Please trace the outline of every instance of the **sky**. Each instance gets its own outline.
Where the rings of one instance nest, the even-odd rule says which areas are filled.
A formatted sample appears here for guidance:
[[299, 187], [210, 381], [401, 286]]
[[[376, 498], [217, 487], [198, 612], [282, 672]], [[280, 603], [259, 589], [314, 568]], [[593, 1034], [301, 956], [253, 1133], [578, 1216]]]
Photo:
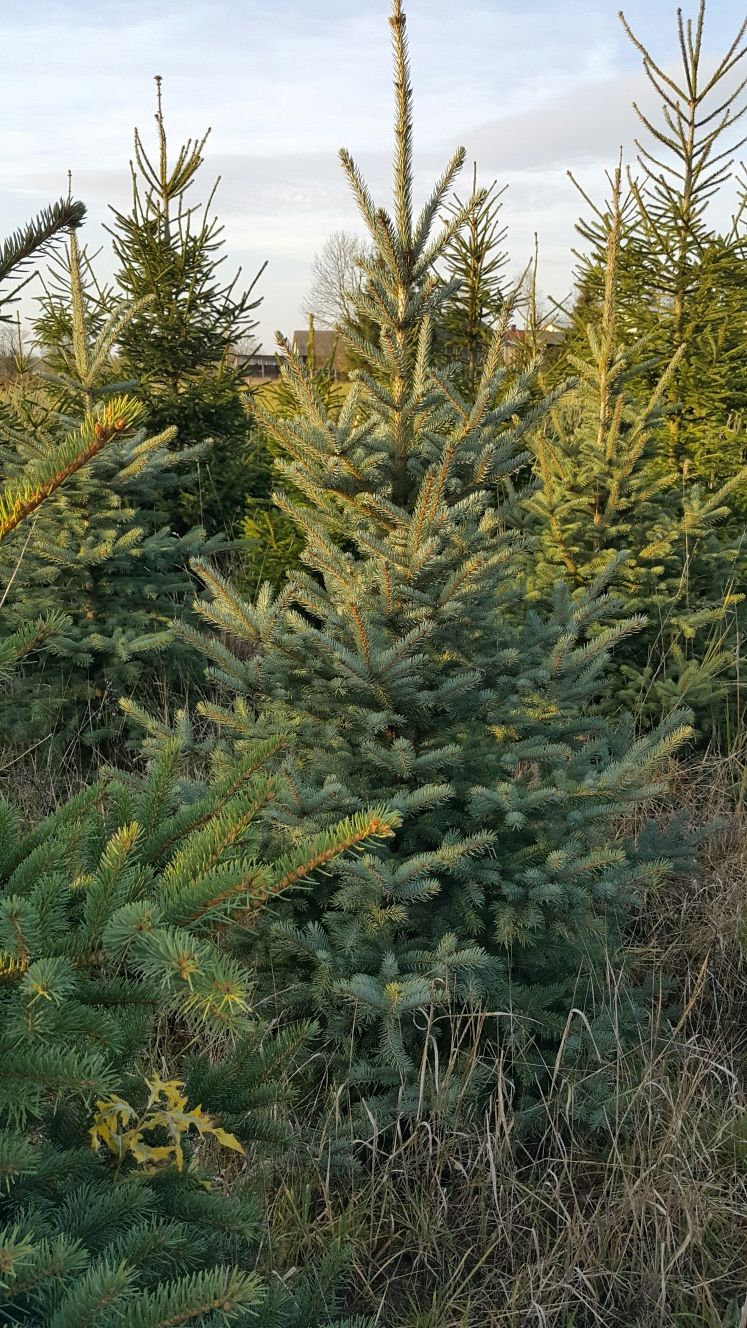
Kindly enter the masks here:
[[[337, 149], [346, 145], [362, 169], [376, 199], [388, 206], [392, 111], [389, 0], [273, 0], [34, 0], [3, 0], [5, 114], [0, 152], [0, 206], [6, 231], [20, 224], [44, 203], [67, 191], [67, 171], [89, 211], [84, 236], [103, 279], [114, 271], [105, 230], [110, 205], [127, 209], [133, 127], [138, 124], [147, 143], [154, 143], [154, 74], [163, 75], [167, 128], [171, 145], [211, 128], [202, 175], [205, 195], [216, 176], [222, 177], [214, 206], [225, 228], [226, 272], [240, 266], [247, 284], [267, 259], [260, 283], [259, 331], [265, 352], [274, 349], [274, 331], [304, 326], [300, 308], [310, 285], [312, 260], [332, 230], [361, 228], [337, 159]], [[639, 57], [620, 25], [617, 0], [411, 0], [406, 4], [415, 96], [417, 192], [422, 199], [457, 144], [478, 164], [480, 182], [507, 185], [504, 201], [512, 273], [524, 268], [539, 234], [541, 292], [561, 301], [570, 290], [575, 219], [583, 207], [566, 173], [569, 168], [596, 199], [604, 197], [604, 174], [621, 151], [632, 161], [636, 122], [631, 101], [653, 107]], [[632, 28], [666, 68], [677, 66], [675, 7], [671, 0], [627, 0], [624, 11]], [[732, 39], [744, 12], [737, 0], [708, 0], [705, 52], [713, 57]], [[694, 12], [696, 0], [685, 0], [685, 13]]]

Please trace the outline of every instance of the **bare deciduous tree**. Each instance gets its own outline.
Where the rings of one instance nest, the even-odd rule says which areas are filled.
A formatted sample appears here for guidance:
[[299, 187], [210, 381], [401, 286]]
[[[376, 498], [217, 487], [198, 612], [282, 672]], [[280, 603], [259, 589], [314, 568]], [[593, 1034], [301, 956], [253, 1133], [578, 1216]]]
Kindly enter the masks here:
[[318, 327], [332, 328], [338, 326], [351, 311], [353, 295], [360, 289], [362, 274], [357, 262], [367, 253], [365, 243], [351, 231], [339, 230], [330, 235], [320, 252], [315, 256], [312, 266], [312, 285], [303, 302], [302, 311], [305, 316], [313, 315]]

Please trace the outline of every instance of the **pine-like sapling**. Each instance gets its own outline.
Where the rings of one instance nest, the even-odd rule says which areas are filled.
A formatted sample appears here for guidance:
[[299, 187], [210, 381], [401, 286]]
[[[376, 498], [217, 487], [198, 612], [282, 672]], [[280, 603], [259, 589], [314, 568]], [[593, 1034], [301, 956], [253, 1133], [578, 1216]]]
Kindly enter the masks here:
[[203, 707], [231, 744], [283, 727], [293, 734], [297, 760], [285, 817], [299, 826], [384, 801], [404, 819], [395, 839], [354, 861], [341, 860], [275, 929], [290, 956], [288, 972], [302, 1006], [310, 1001], [324, 1025], [336, 1072], [368, 1086], [390, 1084], [399, 1108], [438, 1097], [438, 1066], [463, 1011], [475, 1005], [498, 1012], [498, 1039], [504, 1049], [533, 1040], [551, 1058], [574, 1007], [592, 1019], [594, 972], [615, 939], [630, 896], [663, 867], [655, 835], [637, 844], [616, 827], [661, 788], [662, 765], [685, 731], [679, 716], [646, 738], [633, 742], [628, 725], [617, 732], [595, 710], [610, 650], [636, 625], [622, 620], [603, 578], [572, 595], [560, 587], [548, 617], [520, 612], [520, 559], [512, 532], [512, 476], [528, 462], [527, 442], [553, 402], [530, 405], [531, 379], [507, 374], [500, 330], [490, 345], [474, 392], [468, 393], [432, 362], [434, 331], [455, 286], [438, 277], [438, 263], [468, 211], [437, 224], [465, 155], [456, 153], [418, 214], [413, 203], [412, 95], [402, 5], [395, 0], [392, 15], [396, 100], [393, 213], [376, 205], [348, 152], [340, 156], [373, 246], [356, 303], [357, 327], [374, 326], [370, 340], [353, 327], [346, 333], [361, 364], [338, 418], [329, 415], [304, 364], [290, 356], [283, 372], [299, 412], [290, 420], [259, 411], [281, 454], [277, 471], [289, 486], [276, 499], [304, 536], [303, 566], [275, 598], [267, 586], [251, 604], [205, 563], [196, 568], [209, 591], [198, 610], [214, 631], [201, 644], [223, 696]]

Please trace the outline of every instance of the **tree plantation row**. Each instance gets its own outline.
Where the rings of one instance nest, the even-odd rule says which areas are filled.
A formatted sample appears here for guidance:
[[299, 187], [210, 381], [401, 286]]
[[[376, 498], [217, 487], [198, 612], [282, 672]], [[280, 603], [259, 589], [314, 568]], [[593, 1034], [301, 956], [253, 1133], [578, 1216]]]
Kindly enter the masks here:
[[[641, 120], [637, 162], [610, 168], [604, 201], [583, 194], [574, 301], [547, 317], [538, 308], [536, 266], [510, 288], [498, 185], [460, 184], [465, 153], [458, 149], [424, 201], [414, 201], [413, 97], [403, 3], [391, 0], [395, 115], [392, 204], [380, 206], [348, 151], [339, 154], [367, 239], [341, 252], [303, 346], [280, 343], [279, 376], [258, 384], [250, 374], [258, 292], [223, 280], [221, 223], [189, 193], [203, 165], [205, 138], [171, 152], [158, 79], [155, 149], [136, 133], [131, 212], [113, 214], [114, 283], [102, 287], [83, 243], [84, 205], [63, 199], [7, 240], [0, 253], [5, 314], [40, 256], [49, 256], [27, 352], [19, 335], [0, 394], [0, 774], [0, 1302], [2, 1323], [77, 1328], [261, 1325], [265, 1328], [464, 1328], [515, 1324], [743, 1327], [747, 1310], [745, 1030], [742, 638], [746, 608], [747, 185], [738, 174], [747, 22], [715, 66], [705, 60], [706, 9], [676, 20], [681, 66], [674, 75], [628, 30], [662, 110]], [[737, 202], [727, 230], [712, 224], [714, 196], [732, 188]]]

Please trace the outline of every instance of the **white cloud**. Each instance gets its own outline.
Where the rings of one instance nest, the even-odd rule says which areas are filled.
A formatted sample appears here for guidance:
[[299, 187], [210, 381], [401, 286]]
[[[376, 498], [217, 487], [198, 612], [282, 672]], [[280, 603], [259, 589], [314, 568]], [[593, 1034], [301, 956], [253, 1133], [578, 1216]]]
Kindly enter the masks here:
[[[330, 0], [322, 7], [295, 0], [203, 0], [200, 4], [163, 0], [37, 0], [31, 21], [26, 0], [4, 0], [5, 49], [14, 52], [4, 71], [4, 92], [16, 114], [6, 118], [0, 164], [0, 199], [7, 228], [65, 188], [70, 167], [76, 192], [88, 202], [90, 247], [100, 244], [108, 203], [127, 206], [132, 128], [138, 122], [150, 136], [153, 73], [163, 73], [171, 143], [213, 125], [205, 170], [206, 187], [219, 172], [223, 178], [217, 200], [232, 262], [251, 275], [266, 257], [271, 261], [263, 280], [262, 330], [267, 338], [277, 323], [290, 330], [308, 284], [311, 259], [331, 230], [359, 225], [335, 153], [341, 141], [352, 149], [376, 195], [387, 202], [391, 110], [388, 0]], [[622, 142], [630, 152], [635, 123], [629, 101], [646, 89], [637, 59], [616, 21], [617, 0], [566, 0], [561, 13], [556, 0], [459, 0], [408, 0], [416, 99], [418, 183], [422, 193], [460, 140], [477, 159], [484, 179], [495, 175], [510, 185], [505, 205], [515, 266], [528, 258], [535, 229], [540, 233], [546, 288], [566, 293], [578, 200], [564, 173], [571, 166], [598, 195], [605, 167], [612, 163]], [[674, 54], [670, 6], [631, 0], [632, 20], [664, 53]], [[711, 22], [716, 41], [733, 22], [715, 6]]]

